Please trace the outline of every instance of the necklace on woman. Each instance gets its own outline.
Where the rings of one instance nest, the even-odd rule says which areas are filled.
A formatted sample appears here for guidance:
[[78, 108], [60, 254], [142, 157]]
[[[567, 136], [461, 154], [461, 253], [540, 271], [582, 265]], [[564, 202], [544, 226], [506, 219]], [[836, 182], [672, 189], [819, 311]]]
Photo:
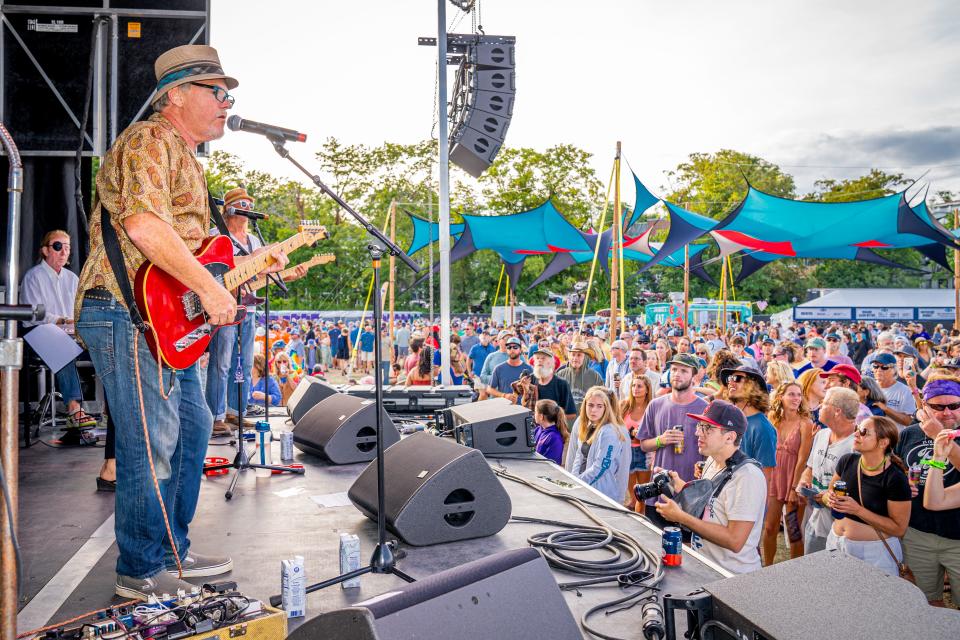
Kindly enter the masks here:
[[870, 472], [876, 471], [882, 468], [886, 465], [888, 459], [885, 455], [878, 466], [871, 467], [865, 466], [864, 461], [862, 455], [859, 462], [861, 469], [865, 471]]

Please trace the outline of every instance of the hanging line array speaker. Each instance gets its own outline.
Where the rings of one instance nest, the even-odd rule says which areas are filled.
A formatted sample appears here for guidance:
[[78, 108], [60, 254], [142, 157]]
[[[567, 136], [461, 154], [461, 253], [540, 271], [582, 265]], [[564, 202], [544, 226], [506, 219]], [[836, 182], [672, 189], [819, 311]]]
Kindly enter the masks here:
[[464, 36], [462, 41], [450, 34], [451, 49], [463, 52], [454, 85], [451, 113], [450, 161], [477, 178], [492, 164], [504, 141], [512, 118], [516, 88], [515, 65], [515, 38], [510, 36]]

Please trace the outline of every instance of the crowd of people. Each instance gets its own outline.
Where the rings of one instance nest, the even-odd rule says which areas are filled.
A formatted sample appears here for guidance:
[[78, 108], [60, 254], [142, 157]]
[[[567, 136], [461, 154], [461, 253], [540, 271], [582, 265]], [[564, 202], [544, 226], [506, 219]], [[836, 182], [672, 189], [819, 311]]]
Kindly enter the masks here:
[[[537, 422], [537, 450], [612, 500], [631, 506], [659, 524], [680, 523], [694, 548], [734, 573], [749, 572], [773, 561], [781, 528], [793, 555], [835, 548], [895, 574], [906, 574], [906, 564], [931, 603], [943, 605], [945, 581], [960, 585], [960, 449], [954, 437], [960, 422], [960, 333], [937, 326], [929, 333], [917, 323], [768, 326], [762, 322], [728, 327], [631, 324], [619, 331], [600, 323], [530, 321], [501, 327], [476, 317], [456, 321], [449, 345], [441, 343], [439, 327], [418, 321], [399, 323], [393, 328], [346, 322], [276, 321], [267, 332], [255, 326], [252, 312], [237, 326], [238, 300], [193, 257], [215, 226], [231, 239], [237, 264], [270, 253], [270, 271], [293, 281], [306, 270], [284, 271], [289, 261], [278, 245], [259, 246], [240, 211], [254, 206], [253, 198], [240, 186], [225, 193], [222, 225], [210, 201], [196, 146], [220, 137], [239, 81], [224, 73], [215, 48], [188, 44], [163, 53], [155, 62], [154, 115], [125, 129], [105, 156], [97, 174], [88, 257], [78, 278], [64, 267], [70, 255], [70, 235], [52, 230], [40, 246], [40, 263], [23, 277], [22, 302], [46, 304], [49, 321], [78, 336], [102, 383], [115, 429], [108, 428], [108, 457], [103, 473], [115, 473], [117, 560], [115, 594], [138, 599], [192, 588], [181, 578], [219, 575], [233, 568], [230, 556], [194, 550], [187, 535], [196, 510], [207, 440], [256, 415], [264, 400], [282, 405], [303, 375], [382, 376], [388, 384], [429, 385], [440, 379], [441, 351], [448, 351], [452, 382], [473, 385], [477, 399], [499, 398], [529, 406]], [[208, 324], [219, 325], [205, 359], [175, 371], [152, 358], [128, 279], [148, 260], [195, 293]], [[90, 426], [73, 366], [57, 376], [74, 428]], [[684, 492], [695, 486], [711, 488], [700, 501], [685, 500]], [[381, 331], [381, 353], [375, 353], [377, 330]], [[239, 302], [253, 312], [255, 299]]]

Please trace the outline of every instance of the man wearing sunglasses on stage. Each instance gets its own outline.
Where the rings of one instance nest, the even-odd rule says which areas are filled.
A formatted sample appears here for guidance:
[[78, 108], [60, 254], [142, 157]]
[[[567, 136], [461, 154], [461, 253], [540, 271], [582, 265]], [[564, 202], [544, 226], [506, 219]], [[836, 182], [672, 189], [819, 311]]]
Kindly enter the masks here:
[[909, 468], [920, 468], [919, 478], [910, 483], [915, 493], [908, 528], [902, 539], [904, 561], [914, 572], [916, 583], [933, 605], [943, 606], [944, 573], [948, 573], [955, 598], [960, 588], [960, 508], [933, 511], [924, 507], [924, 491], [933, 465], [941, 465], [942, 482], [945, 487], [956, 485], [960, 480], [960, 447], [955, 439], [948, 449], [946, 461], [934, 461], [934, 441], [941, 430], [960, 428], [960, 384], [954, 379], [933, 379], [924, 386], [922, 404], [916, 415], [919, 423], [905, 428], [900, 434], [895, 452]]
[[[45, 233], [39, 250], [40, 262], [25, 273], [21, 284], [20, 301], [25, 304], [43, 304], [47, 315], [39, 322], [24, 322], [26, 327], [48, 323], [55, 324], [71, 335], [74, 331], [74, 305], [78, 284], [78, 276], [66, 267], [71, 254], [71, 240], [66, 231], [55, 230]], [[71, 361], [55, 374], [56, 387], [68, 409], [68, 426], [82, 428], [94, 427], [97, 422], [83, 411], [80, 381], [75, 361]]]
[[[146, 259], [196, 293], [210, 325], [224, 325], [236, 319], [236, 300], [193, 255], [212, 228], [205, 175], [195, 155], [197, 145], [222, 137], [227, 113], [235, 100], [227, 93], [239, 84], [223, 72], [216, 49], [202, 45], [186, 45], [164, 52], [154, 64], [157, 84], [152, 103], [155, 113], [146, 121], [135, 123], [122, 132], [106, 155], [96, 178], [96, 195], [90, 221], [90, 253], [80, 277], [76, 305], [77, 333], [86, 345], [103, 384], [116, 426], [117, 475], [115, 525], [118, 552], [115, 592], [122, 597], [148, 599], [150, 595], [190, 593], [191, 585], [178, 578], [213, 576], [232, 569], [229, 556], [203, 555], [191, 548], [188, 530], [196, 509], [203, 463], [214, 419], [204, 399], [197, 363], [180, 370], [159, 367], [143, 336], [135, 326], [126, 302], [132, 294], [116, 275], [125, 272], [131, 279]], [[276, 258], [269, 270], [278, 271], [286, 266], [286, 256], [272, 248], [264, 248]]]

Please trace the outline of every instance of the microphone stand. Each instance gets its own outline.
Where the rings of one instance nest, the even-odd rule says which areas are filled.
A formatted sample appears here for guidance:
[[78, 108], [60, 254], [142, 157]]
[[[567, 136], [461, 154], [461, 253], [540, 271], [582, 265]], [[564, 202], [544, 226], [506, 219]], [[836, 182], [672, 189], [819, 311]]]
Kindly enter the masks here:
[[[370, 256], [374, 279], [373, 298], [375, 369], [374, 381], [376, 410], [375, 415], [378, 506], [377, 517], [377, 543], [368, 565], [330, 579], [308, 586], [306, 592], [311, 593], [369, 573], [392, 574], [407, 582], [415, 580], [397, 568], [393, 547], [386, 540], [385, 493], [382, 424], [383, 400], [383, 380], [380, 374], [381, 358], [381, 341], [382, 307], [380, 291], [380, 263], [383, 255], [388, 254], [397, 257], [416, 273], [420, 271], [421, 267], [369, 221], [351, 207], [339, 196], [289, 154], [282, 137], [267, 135], [279, 156], [288, 160], [357, 221], [374, 239], [366, 246]], [[270, 598], [271, 606], [278, 606], [283, 602], [279, 594]]]

